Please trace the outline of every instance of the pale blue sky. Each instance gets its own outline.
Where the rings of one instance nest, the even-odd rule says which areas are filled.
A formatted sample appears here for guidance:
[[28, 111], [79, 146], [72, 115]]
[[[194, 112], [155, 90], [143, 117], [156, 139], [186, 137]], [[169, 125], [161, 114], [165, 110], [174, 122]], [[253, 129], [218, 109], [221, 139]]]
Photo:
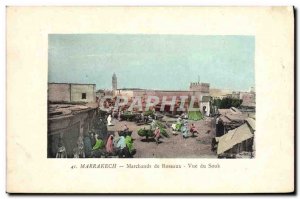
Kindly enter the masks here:
[[187, 90], [191, 81], [198, 81], [198, 74], [200, 77], [200, 81], [210, 83], [211, 87], [238, 90], [248, 90], [250, 86], [255, 86], [254, 67], [255, 39], [253, 36], [214, 36], [180, 35], [144, 35], [138, 34], [134, 35], [120, 34], [51, 34], [49, 37], [49, 58], [48, 62], [49, 66], [48, 81], [53, 82], [88, 83], [95, 83], [97, 88], [102, 88], [111, 89], [111, 78], [113, 73], [116, 73], [118, 80], [118, 88], [143, 88], [156, 89]]

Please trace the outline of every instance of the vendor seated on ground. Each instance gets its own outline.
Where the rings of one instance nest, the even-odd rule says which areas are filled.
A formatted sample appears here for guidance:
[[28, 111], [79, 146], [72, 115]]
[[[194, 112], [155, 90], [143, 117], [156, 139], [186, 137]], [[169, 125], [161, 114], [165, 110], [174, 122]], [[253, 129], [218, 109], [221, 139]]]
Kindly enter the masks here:
[[95, 138], [96, 142], [92, 149], [93, 151], [98, 150], [103, 148], [103, 144], [104, 144], [102, 140], [103, 139], [100, 139], [98, 134], [95, 134]]
[[112, 139], [114, 139], [113, 135], [110, 135], [107, 140], [105, 148], [106, 148], [106, 153], [107, 151], [108, 155], [112, 155], [114, 152], [114, 140]]
[[98, 134], [95, 134], [96, 143], [95, 144], [92, 149], [91, 156], [91, 157], [96, 158], [100, 158], [104, 156], [105, 156], [106, 152], [105, 149], [105, 145], [104, 141], [100, 138]]
[[136, 151], [134, 148], [133, 144], [133, 140], [131, 136], [132, 135], [128, 135], [128, 133], [125, 138], [126, 148], [127, 148], [129, 153], [128, 152], [128, 157], [132, 158]]
[[157, 146], [159, 143], [160, 135], [160, 131], [159, 127], [156, 127], [156, 128], [154, 132], [154, 136]]
[[62, 139], [63, 138], [59, 138], [57, 153], [56, 154], [56, 158], [67, 158], [67, 154], [66, 149], [64, 146]]
[[192, 122], [190, 129], [191, 134], [192, 132], [192, 137], [194, 137], [194, 134], [197, 133], [198, 134], [197, 130], [194, 124]]
[[182, 135], [184, 139], [188, 138], [188, 131], [187, 122], [184, 122], [183, 126], [181, 128]]
[[129, 158], [130, 156], [130, 154], [128, 149], [126, 145], [126, 140], [123, 134], [122, 134], [119, 138], [117, 142], [117, 151], [119, 158]]

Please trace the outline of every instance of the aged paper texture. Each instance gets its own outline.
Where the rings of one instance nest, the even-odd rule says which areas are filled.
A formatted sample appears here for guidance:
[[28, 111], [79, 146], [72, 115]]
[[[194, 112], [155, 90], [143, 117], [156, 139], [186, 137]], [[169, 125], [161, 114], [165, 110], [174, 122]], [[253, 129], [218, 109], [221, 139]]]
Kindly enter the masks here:
[[[12, 193], [255, 193], [294, 192], [294, 13], [292, 7], [7, 7], [7, 173], [7, 192]], [[256, 101], [255, 159], [159, 158], [141, 158], [123, 159], [117, 158], [63, 159], [47, 158], [47, 119], [48, 61], [49, 34], [134, 34], [220, 36], [250, 36], [255, 38], [255, 52], [254, 65]], [[127, 168], [127, 164], [151, 165], [151, 168]], [[178, 165], [182, 168], [162, 168], [162, 165]], [[98, 166], [90, 169], [90, 164]], [[161, 168], [154, 168], [157, 164]], [[86, 98], [85, 93], [81, 98]], [[196, 168], [190, 165], [198, 165]]]

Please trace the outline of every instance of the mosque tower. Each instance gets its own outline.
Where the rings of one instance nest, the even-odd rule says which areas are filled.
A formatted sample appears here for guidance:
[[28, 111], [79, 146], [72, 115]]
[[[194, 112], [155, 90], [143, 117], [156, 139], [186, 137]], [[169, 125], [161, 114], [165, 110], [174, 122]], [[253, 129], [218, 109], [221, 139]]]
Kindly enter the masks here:
[[113, 91], [117, 90], [117, 77], [115, 73], [113, 73], [112, 80], [112, 89]]

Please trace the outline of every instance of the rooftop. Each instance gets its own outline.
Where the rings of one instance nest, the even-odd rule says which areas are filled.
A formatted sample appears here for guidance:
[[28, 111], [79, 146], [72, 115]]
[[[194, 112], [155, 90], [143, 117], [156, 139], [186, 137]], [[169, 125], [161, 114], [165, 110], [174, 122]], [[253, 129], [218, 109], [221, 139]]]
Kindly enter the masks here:
[[229, 131], [228, 133], [222, 136], [217, 138], [218, 142], [219, 142], [217, 152], [217, 154], [219, 154], [223, 153], [232, 148], [237, 144], [238, 144], [254, 136], [255, 128], [255, 120], [254, 120], [251, 118], [247, 118], [245, 123], [237, 128], [234, 129]]
[[62, 83], [52, 82], [48, 82], [48, 84], [64, 84], [77, 85], [96, 85], [96, 84], [82, 83]]
[[163, 92], [191, 92], [193, 91], [185, 90], [166, 90], [152, 89], [148, 89], [134, 88], [123, 88], [119, 89], [116, 90], [127, 90], [131, 91], [129, 90], [138, 91], [152, 91], [156, 92], [154, 91]]
[[83, 112], [94, 109], [98, 107], [97, 103], [88, 103], [86, 104], [49, 104], [48, 112], [49, 116], [49, 119], [60, 119], [68, 117], [71, 117], [81, 112]]
[[251, 102], [243, 101], [241, 105], [241, 106], [248, 107], [254, 107], [255, 109], [255, 105], [256, 106], [254, 102]]
[[[224, 122], [236, 121], [241, 121], [246, 119], [247, 117], [246, 115], [241, 112], [241, 111], [234, 107], [229, 108], [231, 109], [220, 109], [218, 110], [221, 115], [221, 117]], [[224, 120], [223, 118], [226, 118], [225, 121]]]

